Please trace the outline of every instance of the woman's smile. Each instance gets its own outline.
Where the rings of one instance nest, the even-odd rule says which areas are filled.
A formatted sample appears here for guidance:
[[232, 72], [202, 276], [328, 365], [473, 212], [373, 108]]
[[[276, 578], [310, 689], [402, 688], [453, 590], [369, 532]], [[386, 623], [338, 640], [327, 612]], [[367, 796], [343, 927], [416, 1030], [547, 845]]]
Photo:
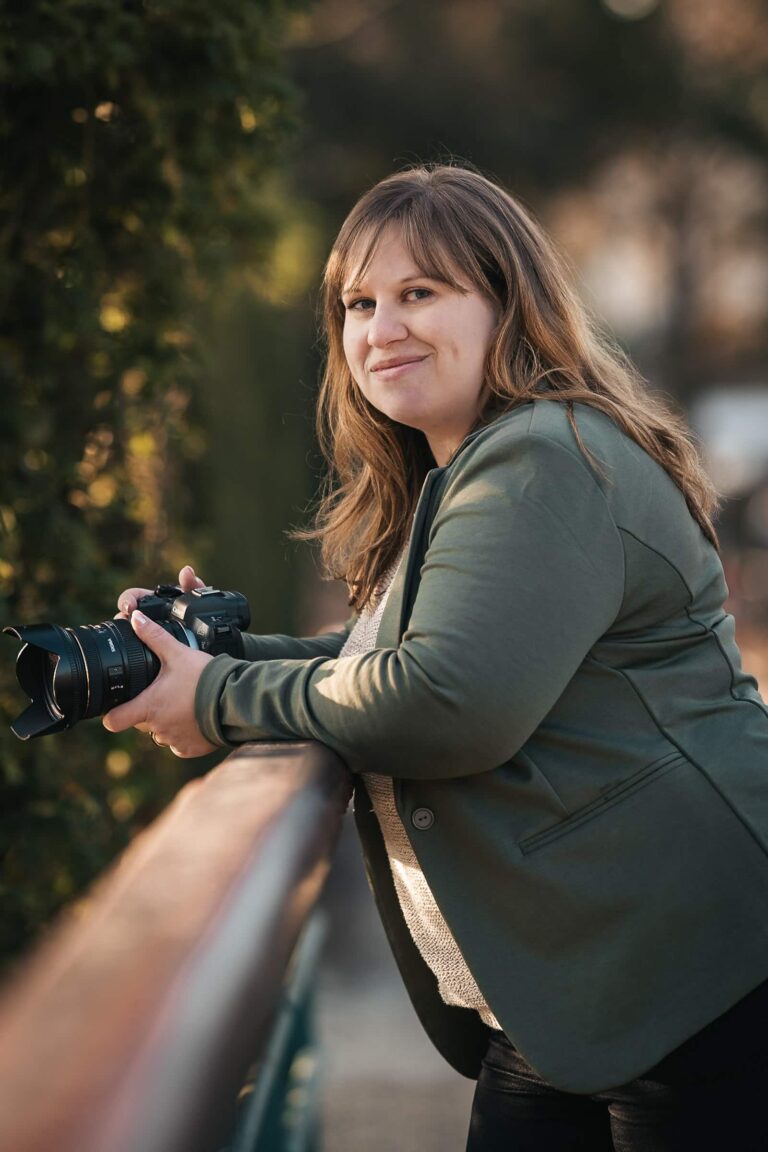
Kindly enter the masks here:
[[395, 358], [384, 361], [380, 361], [371, 366], [370, 371], [376, 374], [379, 380], [397, 379], [409, 369], [414, 367], [423, 362], [427, 356], [418, 356], [420, 357], [402, 358]]

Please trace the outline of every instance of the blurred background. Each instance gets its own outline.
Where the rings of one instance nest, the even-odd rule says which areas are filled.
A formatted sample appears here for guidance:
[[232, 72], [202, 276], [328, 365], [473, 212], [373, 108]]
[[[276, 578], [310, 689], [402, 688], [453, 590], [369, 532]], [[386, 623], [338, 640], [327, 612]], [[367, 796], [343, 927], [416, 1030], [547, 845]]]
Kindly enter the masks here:
[[[288, 542], [284, 530], [307, 522], [321, 467], [313, 437], [313, 408], [321, 357], [316, 326], [317, 288], [325, 254], [343, 217], [362, 190], [394, 169], [419, 161], [467, 161], [511, 188], [547, 226], [572, 264], [582, 295], [656, 387], [687, 412], [724, 500], [718, 524], [734, 614], [747, 668], [768, 684], [768, 18], [758, 0], [221, 0], [0, 0], [0, 626], [29, 622], [94, 623], [112, 616], [120, 588], [170, 579], [188, 561], [208, 580], [250, 596], [253, 631], [314, 631], [346, 616], [344, 589], [321, 583], [311, 550]], [[185, 781], [217, 761], [177, 761], [136, 732], [109, 738], [97, 721], [23, 746], [7, 729], [22, 703], [14, 674], [15, 642], [3, 636], [0, 666], [0, 958], [8, 965], [168, 801]], [[332, 926], [320, 1011], [329, 1046], [329, 1076], [359, 1095], [360, 1142], [385, 1114], [401, 1127], [399, 1149], [419, 1134], [408, 1108], [430, 1109], [451, 1131], [432, 1131], [436, 1148], [462, 1147], [467, 1090], [431, 1053], [402, 997], [374, 918], [351, 840], [345, 836], [327, 898]], [[445, 1119], [447, 1084], [459, 1119]], [[329, 1103], [330, 1133], [340, 1118]]]

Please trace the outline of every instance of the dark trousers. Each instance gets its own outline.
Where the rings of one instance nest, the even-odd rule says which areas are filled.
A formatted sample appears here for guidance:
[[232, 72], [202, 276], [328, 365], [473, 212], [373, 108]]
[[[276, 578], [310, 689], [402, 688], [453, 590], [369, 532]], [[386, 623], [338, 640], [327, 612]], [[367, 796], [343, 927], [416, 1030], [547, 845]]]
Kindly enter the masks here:
[[623, 1085], [588, 1096], [564, 1092], [549, 1085], [530, 1067], [501, 1031], [489, 1031], [489, 1045], [477, 1083], [466, 1152], [664, 1152], [768, 1152], [768, 980], [639, 1077]]

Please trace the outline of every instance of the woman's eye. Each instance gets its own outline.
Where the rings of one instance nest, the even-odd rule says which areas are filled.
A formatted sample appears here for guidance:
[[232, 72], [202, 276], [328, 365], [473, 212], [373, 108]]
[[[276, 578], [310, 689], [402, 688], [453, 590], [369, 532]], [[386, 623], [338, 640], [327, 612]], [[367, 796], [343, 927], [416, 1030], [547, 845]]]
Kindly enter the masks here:
[[[345, 311], [367, 312], [375, 309], [375, 301], [370, 298], [361, 297], [350, 301], [345, 306]], [[419, 287], [407, 289], [403, 294], [403, 299], [407, 302], [426, 299], [435, 294], [429, 289]]]

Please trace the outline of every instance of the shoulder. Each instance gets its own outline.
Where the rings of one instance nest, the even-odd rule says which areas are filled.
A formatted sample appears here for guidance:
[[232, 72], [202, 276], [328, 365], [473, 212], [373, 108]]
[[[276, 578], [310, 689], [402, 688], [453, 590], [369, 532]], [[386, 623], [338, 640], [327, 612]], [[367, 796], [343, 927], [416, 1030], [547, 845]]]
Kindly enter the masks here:
[[595, 576], [595, 560], [613, 573], [622, 572], [623, 558], [620, 536], [598, 474], [581, 451], [564, 406], [552, 401], [530, 403], [506, 414], [467, 438], [442, 476], [435, 499], [429, 503], [435, 510], [431, 523], [431, 538], [435, 541], [440, 530], [452, 525], [457, 540], [479, 553], [491, 542], [498, 550], [495, 566], [518, 565], [523, 552], [537, 558], [544, 571], [553, 554], [586, 555], [588, 566]]
[[507, 476], [509, 482], [531, 483], [535, 475], [537, 483], [555, 484], [566, 477], [578, 477], [580, 483], [602, 487], [607, 478], [603, 467], [615, 458], [617, 445], [628, 438], [609, 417], [585, 404], [574, 404], [574, 414], [580, 438], [595, 463], [590, 462], [579, 444], [565, 404], [556, 401], [539, 400], [530, 402], [502, 415], [467, 438], [447, 468], [447, 487], [463, 482], [478, 471], [496, 471]]
[[[469, 437], [465, 450], [480, 450], [490, 444], [531, 438], [540, 440], [562, 448], [578, 458], [583, 455], [575, 435], [566, 404], [555, 400], [540, 399], [523, 405], [496, 418], [493, 422], [478, 430]], [[603, 446], [609, 449], [620, 443], [630, 443], [630, 439], [609, 416], [588, 404], [576, 403], [572, 405], [576, 425], [582, 440], [591, 451], [598, 451]]]
[[[607, 532], [610, 537], [618, 538], [602, 473], [593, 466], [581, 450], [564, 405], [549, 401], [536, 401], [509, 412], [466, 438], [438, 484], [434, 529], [456, 514], [479, 527], [483, 520], [509, 524], [513, 518], [536, 524], [536, 532], [549, 531], [572, 536], [577, 524], [586, 533]], [[579, 432], [591, 452], [600, 438], [590, 433], [588, 442], [579, 424]]]
[[578, 440], [565, 403], [542, 399], [521, 406], [501, 416], [467, 438], [449, 467], [454, 479], [460, 481], [478, 468], [501, 468], [513, 483], [516, 474], [522, 481], [534, 469], [541, 483], [552, 485], [573, 478], [577, 485], [595, 486], [611, 500], [618, 488], [624, 492], [649, 485], [667, 487], [671, 482], [661, 466], [654, 460], [606, 414], [590, 405], [579, 403], [573, 405], [573, 414], [578, 433]]

